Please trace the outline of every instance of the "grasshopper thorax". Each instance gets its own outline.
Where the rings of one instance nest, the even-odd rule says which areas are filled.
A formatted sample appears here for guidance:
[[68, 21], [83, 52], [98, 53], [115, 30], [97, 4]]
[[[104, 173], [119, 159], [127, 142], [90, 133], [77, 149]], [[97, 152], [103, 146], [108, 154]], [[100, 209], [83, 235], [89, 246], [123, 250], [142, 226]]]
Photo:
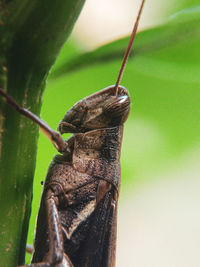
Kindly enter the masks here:
[[68, 111], [63, 119], [59, 124], [58, 129], [61, 133], [80, 133], [87, 132], [91, 130], [113, 127], [123, 124], [126, 120], [128, 116], [130, 109], [130, 98], [127, 89], [121, 86], [119, 86], [117, 95], [115, 95], [115, 85], [106, 88], [85, 98], [78, 102]]

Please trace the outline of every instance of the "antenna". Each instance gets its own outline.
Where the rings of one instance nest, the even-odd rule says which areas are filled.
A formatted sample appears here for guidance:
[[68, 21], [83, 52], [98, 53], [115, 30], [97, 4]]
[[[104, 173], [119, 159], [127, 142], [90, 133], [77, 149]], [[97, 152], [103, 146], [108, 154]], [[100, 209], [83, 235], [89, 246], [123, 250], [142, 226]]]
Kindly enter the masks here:
[[142, 0], [138, 14], [135, 22], [134, 25], [129, 41], [127, 48], [125, 52], [121, 66], [116, 83], [115, 88], [115, 95], [119, 94], [118, 93], [118, 90], [119, 84], [122, 78], [123, 74], [126, 64], [127, 61], [133, 44], [136, 34], [139, 22], [141, 15], [145, 0]]

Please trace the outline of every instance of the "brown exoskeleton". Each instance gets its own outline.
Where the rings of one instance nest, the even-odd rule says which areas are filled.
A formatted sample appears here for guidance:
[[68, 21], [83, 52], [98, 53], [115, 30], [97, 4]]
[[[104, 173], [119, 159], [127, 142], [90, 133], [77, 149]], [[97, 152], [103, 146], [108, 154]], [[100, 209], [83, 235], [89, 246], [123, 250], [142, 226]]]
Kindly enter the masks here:
[[116, 85], [108, 87], [76, 103], [66, 114], [64, 118], [60, 123], [58, 129], [60, 133], [72, 133], [73, 135], [65, 142], [59, 134], [51, 129], [48, 125], [35, 115], [17, 104], [14, 99], [9, 96], [0, 88], [0, 92], [15, 109], [30, 119], [36, 122], [62, 155], [56, 155], [51, 164], [48, 171], [44, 187], [37, 223], [37, 227], [35, 241], [35, 249], [31, 265], [29, 266], [46, 267], [50, 266], [63, 267], [71, 266], [78, 267], [115, 267], [115, 261], [117, 204], [120, 184], [120, 155], [123, 130], [123, 125], [128, 116], [130, 108], [130, 98], [127, 90], [123, 87], [119, 85], [126, 62], [136, 33], [139, 20], [144, 2], [143, 0], [138, 15], [124, 58]]
[[[38, 220], [38, 224], [35, 243], [35, 251], [32, 262], [41, 262], [45, 254], [48, 260], [54, 254], [53, 262], [59, 261], [59, 257], [63, 252], [63, 245], [67, 254], [74, 266], [114, 266], [115, 254], [116, 220], [116, 210], [120, 179], [120, 155], [123, 125], [128, 115], [130, 107], [130, 99], [127, 91], [124, 87], [119, 87], [118, 97], [115, 96], [115, 87], [109, 87], [80, 101], [69, 110], [64, 118], [59, 125], [59, 131], [62, 133], [71, 132], [75, 134], [66, 142], [69, 151], [63, 155], [57, 155], [52, 162], [47, 175]], [[51, 229], [49, 237], [49, 242], [47, 229]], [[55, 253], [55, 244], [58, 244], [57, 250]], [[50, 213], [49, 217], [45, 214]]]

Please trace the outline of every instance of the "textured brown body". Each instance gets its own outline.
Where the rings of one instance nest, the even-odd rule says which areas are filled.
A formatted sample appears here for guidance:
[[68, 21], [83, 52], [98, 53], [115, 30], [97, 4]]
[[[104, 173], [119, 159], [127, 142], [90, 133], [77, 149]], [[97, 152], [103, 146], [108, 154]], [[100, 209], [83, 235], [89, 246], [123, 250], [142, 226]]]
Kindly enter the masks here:
[[[74, 137], [74, 147], [72, 157], [60, 156], [56, 156], [52, 162], [48, 172], [43, 198], [41, 205], [44, 205], [47, 193], [50, 189], [53, 193], [57, 202], [59, 218], [61, 222], [63, 231], [64, 249], [67, 254], [75, 266], [93, 266], [90, 261], [97, 266], [114, 266], [116, 233], [116, 211], [117, 200], [116, 195], [118, 194], [120, 183], [120, 151], [123, 126], [93, 131], [83, 134], [76, 134]], [[48, 227], [44, 226], [44, 222], [47, 222], [45, 207], [41, 207], [41, 211], [38, 218], [38, 224], [35, 245], [36, 250], [34, 255], [33, 262], [41, 262], [48, 250]], [[101, 224], [106, 223], [100, 226], [103, 230], [101, 232], [99, 226], [94, 224], [94, 220], [99, 220]], [[103, 218], [111, 218], [105, 222]], [[99, 193], [100, 199], [98, 198]]]
[[[63, 122], [66, 130], [66, 126], [77, 120], [77, 114], [74, 118], [74, 110], [78, 110], [83, 104], [90, 116], [76, 112], [81, 119], [76, 126], [82, 133], [74, 133], [72, 137], [67, 140], [67, 146], [71, 152], [55, 156], [49, 168], [45, 184], [38, 218], [35, 245], [35, 252], [31, 263], [46, 262], [55, 262], [52, 264], [43, 266], [105, 267], [107, 266], [111, 267], [115, 266], [117, 201], [120, 185], [120, 158], [121, 144], [123, 132], [123, 124], [128, 115], [130, 104], [130, 100], [126, 88], [120, 87], [119, 94], [117, 97], [113, 95], [113, 87], [109, 87], [101, 91], [86, 98], [79, 102], [68, 112], [63, 120], [60, 124], [59, 129], [62, 133]], [[88, 129], [88, 124], [92, 125], [91, 119], [86, 125], [87, 116], [91, 118], [91, 113], [95, 118], [93, 124], [104, 126], [99, 129]], [[52, 247], [52, 243], [58, 248], [59, 252], [56, 257], [57, 261], [57, 265], [52, 253], [56, 254]], [[51, 210], [55, 211], [57, 217], [57, 221], [55, 224], [55, 219], [52, 215]], [[54, 207], [49, 207], [48, 201], [50, 200], [54, 202]], [[56, 224], [57, 230], [51, 227]], [[103, 120], [106, 125], [101, 125]], [[58, 242], [57, 237], [61, 240]], [[54, 260], [50, 260], [53, 256]]]

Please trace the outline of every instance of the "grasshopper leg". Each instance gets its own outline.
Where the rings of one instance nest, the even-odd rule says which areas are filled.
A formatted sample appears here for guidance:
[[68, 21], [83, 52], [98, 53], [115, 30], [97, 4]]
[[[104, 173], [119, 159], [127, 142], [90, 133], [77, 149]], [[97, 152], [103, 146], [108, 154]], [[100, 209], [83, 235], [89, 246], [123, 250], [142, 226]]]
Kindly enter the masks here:
[[[48, 224], [49, 236], [49, 252], [47, 257], [48, 261], [50, 264], [50, 266], [63, 267], [73, 267], [73, 266], [70, 260], [64, 252], [63, 247], [63, 241], [62, 230], [58, 214], [55, 197], [53, 192], [50, 190], [48, 190], [46, 203], [47, 211]], [[49, 266], [48, 264], [47, 262], [47, 266]]]
[[58, 214], [57, 207], [55, 202], [55, 198], [54, 193], [50, 190], [48, 190], [46, 203], [47, 211], [48, 222], [49, 236], [49, 244], [48, 262], [50, 262], [50, 266], [63, 267], [73, 267], [73, 266], [70, 260], [64, 252], [63, 247], [63, 241], [62, 230]]
[[62, 231], [58, 215], [57, 208], [55, 202], [55, 198], [53, 192], [50, 190], [48, 190], [46, 203], [47, 211], [48, 224], [49, 236], [49, 246], [48, 261], [53, 263], [57, 263], [62, 261], [64, 252], [63, 251], [63, 244]]
[[42, 131], [53, 144], [59, 152], [64, 154], [68, 152], [70, 152], [68, 147], [66, 143], [62, 138], [60, 134], [52, 129], [51, 128], [50, 126], [36, 115], [27, 109], [26, 109], [18, 104], [16, 101], [3, 90], [0, 87], [0, 94], [4, 97], [5, 97], [8, 103], [17, 111], [21, 114], [33, 121], [40, 126], [41, 131]]
[[63, 247], [63, 241], [61, 225], [60, 223], [56, 205], [54, 193], [50, 190], [48, 190], [46, 201], [47, 215], [48, 221], [49, 243], [49, 251], [45, 258], [43, 262], [35, 263], [30, 264], [25, 266], [29, 267], [73, 267], [72, 263], [68, 257], [64, 252]]

